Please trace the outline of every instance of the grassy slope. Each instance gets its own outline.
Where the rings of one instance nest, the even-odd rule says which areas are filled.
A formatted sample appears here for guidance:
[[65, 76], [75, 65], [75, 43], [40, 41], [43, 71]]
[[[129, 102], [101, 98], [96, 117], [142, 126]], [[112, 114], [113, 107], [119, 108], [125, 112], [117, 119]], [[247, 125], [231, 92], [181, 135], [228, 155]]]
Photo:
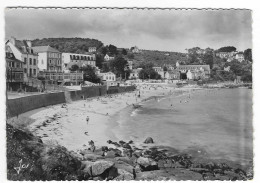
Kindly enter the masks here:
[[[174, 66], [177, 61], [186, 61], [187, 59], [186, 54], [182, 53], [174, 52], [165, 52], [157, 51], [145, 50], [140, 53], [134, 53], [134, 58], [136, 61], [135, 65], [136, 63], [138, 66], [138, 62], [151, 62], [156, 66], [163, 66], [164, 64], [169, 65], [169, 64], [173, 66]], [[169, 53], [169, 55], [164, 55], [167, 53]]]

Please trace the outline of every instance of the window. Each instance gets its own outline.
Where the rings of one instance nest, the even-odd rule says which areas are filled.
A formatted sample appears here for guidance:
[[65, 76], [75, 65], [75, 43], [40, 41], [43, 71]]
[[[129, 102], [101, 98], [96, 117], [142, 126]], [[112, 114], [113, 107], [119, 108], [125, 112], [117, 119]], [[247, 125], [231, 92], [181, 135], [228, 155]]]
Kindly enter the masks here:
[[12, 67], [14, 67], [14, 62], [11, 62]]
[[25, 67], [24, 69], [24, 73], [27, 73], [27, 69]]
[[43, 58], [42, 60], [42, 64], [44, 64]]
[[32, 65], [32, 58], [29, 58], [29, 64]]
[[27, 58], [24, 58], [24, 64], [28, 63], [27, 62]]
[[50, 65], [52, 62], [50, 58], [49, 63]]
[[11, 62], [9, 62], [9, 67], [11, 67]]
[[36, 75], [36, 69], [33, 69], [33, 74]]
[[36, 65], [36, 59], [33, 59], [33, 64]]

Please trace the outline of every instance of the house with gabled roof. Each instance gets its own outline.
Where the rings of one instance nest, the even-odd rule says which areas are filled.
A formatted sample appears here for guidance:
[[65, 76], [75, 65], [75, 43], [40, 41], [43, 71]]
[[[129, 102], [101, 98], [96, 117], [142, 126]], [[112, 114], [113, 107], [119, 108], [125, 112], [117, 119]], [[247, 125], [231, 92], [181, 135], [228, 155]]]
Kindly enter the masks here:
[[6, 44], [6, 49], [11, 52], [12, 52], [15, 58], [21, 61], [22, 61], [23, 65], [24, 80], [26, 81], [28, 78], [33, 77], [37, 77], [38, 73], [38, 54], [33, 51], [31, 41], [27, 40], [17, 40], [13, 37], [7, 41]]

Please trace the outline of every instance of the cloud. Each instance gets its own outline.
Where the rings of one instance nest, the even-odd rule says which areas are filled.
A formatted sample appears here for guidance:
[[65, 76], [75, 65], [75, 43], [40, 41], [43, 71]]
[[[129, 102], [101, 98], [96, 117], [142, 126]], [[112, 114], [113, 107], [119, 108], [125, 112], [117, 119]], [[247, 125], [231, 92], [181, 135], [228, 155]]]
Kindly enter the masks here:
[[[132, 45], [139, 45], [146, 49], [173, 50], [183, 51], [186, 48], [201, 45], [199, 46], [213, 47], [226, 46], [223, 44], [228, 44], [236, 46], [251, 47], [252, 32], [251, 23], [251, 12], [247, 10], [213, 10], [209, 11], [199, 10], [128, 10], [121, 9], [117, 10], [25, 10], [6, 10], [6, 37], [14, 36], [18, 38], [33, 38], [56, 37], [87, 37], [101, 39], [106, 43], [113, 43], [120, 47], [128, 47]], [[160, 48], [156, 48], [156, 45], [160, 45]]]

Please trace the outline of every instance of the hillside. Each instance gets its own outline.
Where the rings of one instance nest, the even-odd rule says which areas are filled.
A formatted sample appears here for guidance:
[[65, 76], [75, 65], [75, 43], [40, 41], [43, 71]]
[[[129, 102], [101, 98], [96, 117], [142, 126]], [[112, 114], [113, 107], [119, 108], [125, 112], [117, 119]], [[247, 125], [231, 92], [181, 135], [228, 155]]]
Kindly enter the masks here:
[[61, 52], [79, 53], [83, 53], [88, 52], [88, 47], [95, 47], [98, 49], [103, 46], [103, 43], [100, 41], [95, 39], [83, 38], [44, 38], [42, 39], [38, 39], [32, 40], [32, 45], [35, 46], [46, 46], [48, 45], [54, 48], [55, 48]]
[[143, 50], [142, 52], [138, 53], [134, 53], [134, 60], [136, 60], [136, 65], [141, 62], [150, 62], [154, 64], [154, 66], [172, 65], [176, 65], [174, 64], [178, 61], [184, 61], [184, 63], [187, 59], [187, 57], [185, 53], [173, 52], [167, 52], [148, 50]]

